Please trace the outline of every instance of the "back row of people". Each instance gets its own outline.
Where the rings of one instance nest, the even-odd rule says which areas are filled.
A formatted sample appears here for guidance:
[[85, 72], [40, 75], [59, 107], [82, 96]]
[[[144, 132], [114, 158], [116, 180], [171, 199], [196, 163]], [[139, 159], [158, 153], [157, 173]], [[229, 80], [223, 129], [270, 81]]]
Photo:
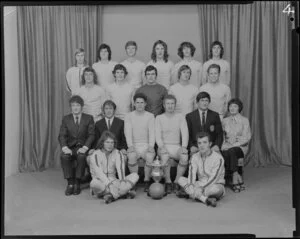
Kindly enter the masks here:
[[[157, 152], [164, 167], [167, 194], [173, 191], [180, 195], [180, 187], [188, 194], [193, 189], [188, 189], [186, 180], [182, 178], [189, 164], [189, 157], [201, 151], [198, 138], [198, 132], [206, 132], [209, 136], [207, 140], [211, 143], [211, 150], [215, 152], [212, 160], [219, 163], [208, 162], [208, 168], [201, 169], [204, 174], [210, 174], [209, 178], [205, 176], [208, 185], [216, 179], [221, 177], [220, 173], [222, 162], [224, 155], [226, 168], [233, 173], [233, 191], [238, 192], [244, 188], [242, 178], [237, 171], [237, 159], [246, 155], [251, 135], [248, 119], [240, 115], [243, 106], [239, 99], [232, 99], [228, 105], [230, 116], [221, 121], [218, 113], [208, 109], [211, 98], [207, 92], [201, 92], [195, 97], [198, 109], [189, 113], [185, 117], [181, 114], [175, 113], [176, 103], [176, 97], [170, 95], [164, 96], [163, 103], [165, 113], [156, 116], [145, 110], [148, 100], [144, 93], [136, 93], [134, 97], [135, 110], [127, 114], [124, 122], [113, 115], [116, 108], [115, 103], [109, 100], [103, 104], [105, 118], [96, 123], [96, 129], [94, 129], [94, 122], [92, 116], [82, 113], [83, 100], [78, 96], [73, 96], [70, 100], [72, 114], [64, 117], [60, 131], [59, 140], [62, 147], [62, 153], [61, 160], [65, 178], [69, 181], [65, 195], [80, 193], [80, 179], [83, 175], [86, 155], [88, 150], [92, 148], [97, 148], [89, 158], [88, 162], [90, 166], [93, 179], [91, 183], [91, 189], [93, 193], [101, 195], [115, 179], [116, 165], [116, 156], [119, 161], [119, 169], [118, 173], [120, 182], [111, 187], [118, 191], [121, 185], [131, 198], [135, 196], [135, 184], [138, 179], [138, 170], [137, 159], [142, 158], [146, 161], [144, 171], [145, 191], [148, 191], [150, 184], [151, 165]], [[95, 135], [103, 135], [103, 130], [109, 130], [113, 132], [119, 145], [114, 157], [103, 154], [104, 140], [95, 139]], [[172, 183], [170, 177], [170, 158], [178, 161], [176, 180]], [[122, 169], [127, 162], [130, 173], [127, 179]], [[120, 196], [111, 192], [106, 198], [108, 202]], [[77, 164], [74, 171], [71, 158], [75, 156]], [[107, 182], [103, 184], [103, 173], [106, 174]], [[198, 172], [190, 168], [191, 173]], [[101, 169], [102, 175], [97, 173]], [[158, 146], [155, 151], [155, 142]], [[110, 174], [111, 180], [107, 179]]]
[[[190, 82], [193, 85], [198, 88], [208, 81], [206, 71], [211, 64], [218, 64], [220, 67], [220, 82], [228, 86], [230, 83], [230, 67], [229, 62], [223, 59], [224, 49], [222, 43], [218, 41], [213, 42], [210, 47], [209, 57], [210, 59], [203, 64], [193, 58], [196, 50], [195, 46], [189, 42], [182, 42], [178, 49], [178, 55], [181, 59], [178, 63], [174, 64], [169, 58], [168, 49], [167, 45], [163, 40], [159, 40], [154, 43], [151, 55], [151, 60], [146, 64], [136, 58], [137, 49], [138, 49], [137, 43], [133, 41], [129, 41], [125, 44], [125, 48], [128, 58], [120, 63], [126, 67], [128, 71], [127, 79], [134, 89], [136, 89], [143, 85], [145, 79], [143, 75], [146, 66], [151, 65], [156, 66], [158, 73], [158, 83], [163, 85], [168, 89], [173, 84], [177, 82], [177, 72], [182, 65], [188, 65], [192, 71]], [[106, 44], [101, 44], [97, 51], [97, 61], [92, 66], [97, 75], [98, 81], [100, 86], [105, 89], [109, 85], [116, 81], [111, 73], [118, 63], [112, 60], [112, 52], [110, 46]], [[68, 69], [66, 76], [67, 89], [72, 93], [82, 85], [81, 77], [83, 73], [83, 71], [88, 65], [85, 59], [85, 50], [81, 48], [76, 50], [75, 55], [76, 62], [74, 66]]]

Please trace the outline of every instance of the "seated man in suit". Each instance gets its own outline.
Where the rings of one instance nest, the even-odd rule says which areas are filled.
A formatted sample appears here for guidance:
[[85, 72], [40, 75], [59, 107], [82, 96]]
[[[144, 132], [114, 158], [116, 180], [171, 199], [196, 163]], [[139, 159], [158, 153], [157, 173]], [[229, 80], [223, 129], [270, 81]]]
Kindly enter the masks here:
[[220, 153], [221, 146], [223, 142], [223, 133], [221, 121], [218, 113], [208, 109], [209, 104], [211, 100], [210, 95], [206, 92], [200, 92], [196, 98], [198, 109], [186, 115], [186, 119], [188, 127], [189, 133], [189, 142], [188, 149], [191, 155], [198, 152], [197, 141], [197, 134], [201, 131], [208, 132], [210, 135], [212, 143], [212, 150]]
[[204, 203], [208, 206], [216, 207], [218, 200], [225, 195], [225, 189], [224, 187], [225, 181], [224, 177], [225, 173], [224, 160], [221, 154], [215, 152], [211, 150], [212, 143], [210, 139], [210, 134], [206, 132], [201, 132], [197, 134], [197, 142], [199, 151], [200, 152], [193, 154], [189, 168], [188, 178], [184, 177], [180, 177], [178, 181], [179, 185], [183, 188], [184, 192], [179, 190], [178, 197], [184, 197], [194, 199]]
[[[67, 178], [68, 184], [65, 193], [66, 196], [73, 195], [71, 194], [77, 195], [81, 193], [80, 186], [80, 180], [84, 175], [85, 170], [86, 166], [86, 158], [87, 152], [91, 146], [94, 140], [94, 123], [93, 116], [86, 114], [82, 113], [82, 110], [84, 103], [83, 99], [77, 95], [73, 95], [69, 101], [72, 113], [67, 115], [63, 117], [59, 135], [58, 139], [62, 149], [61, 158], [61, 164], [63, 171], [65, 180]], [[74, 170], [74, 160], [76, 160], [76, 166]]]

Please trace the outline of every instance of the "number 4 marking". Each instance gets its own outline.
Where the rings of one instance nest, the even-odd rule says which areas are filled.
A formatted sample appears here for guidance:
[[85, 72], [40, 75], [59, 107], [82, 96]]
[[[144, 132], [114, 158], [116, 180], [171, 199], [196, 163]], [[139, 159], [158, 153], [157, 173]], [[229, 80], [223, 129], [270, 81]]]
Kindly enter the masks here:
[[295, 12], [292, 7], [292, 10], [289, 3], [284, 9], [284, 10], [281, 12], [286, 13], [289, 15], [290, 13], [294, 13]]

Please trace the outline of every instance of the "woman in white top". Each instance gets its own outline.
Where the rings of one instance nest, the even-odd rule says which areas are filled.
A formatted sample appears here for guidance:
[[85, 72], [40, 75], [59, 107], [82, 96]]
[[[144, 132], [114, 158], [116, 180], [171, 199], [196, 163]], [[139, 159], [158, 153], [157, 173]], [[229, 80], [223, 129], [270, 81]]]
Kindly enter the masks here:
[[174, 85], [178, 80], [178, 72], [179, 68], [183, 65], [188, 65], [191, 69], [190, 83], [196, 87], [199, 88], [201, 84], [202, 70], [202, 63], [193, 59], [194, 54], [196, 50], [195, 46], [192, 43], [188, 42], [182, 42], [179, 47], [178, 50], [178, 55], [182, 60], [175, 64], [172, 75], [172, 81]]
[[216, 64], [220, 65], [221, 70], [220, 73], [220, 82], [228, 86], [230, 86], [230, 82], [231, 78], [230, 73], [230, 66], [229, 62], [223, 59], [222, 58], [224, 54], [224, 49], [222, 43], [218, 41], [215, 41], [211, 44], [209, 57], [210, 59], [203, 64], [202, 77], [202, 85], [208, 82], [208, 79], [207, 70], [211, 64]]
[[107, 98], [113, 101], [116, 105], [116, 111], [115, 116], [123, 120], [125, 119], [125, 115], [130, 112], [131, 112], [132, 106], [134, 89], [132, 85], [126, 80], [125, 79], [128, 73], [126, 68], [121, 64], [117, 64], [114, 68], [113, 72], [112, 72], [115, 78], [115, 83], [114, 83], [110, 85], [106, 88], [106, 92]]
[[113, 83], [115, 79], [114, 78], [112, 72], [117, 62], [111, 60], [112, 51], [111, 50], [110, 46], [106, 44], [101, 44], [97, 50], [97, 54], [98, 62], [94, 63], [92, 67], [95, 71], [97, 75], [98, 81], [101, 87], [105, 88], [109, 85]]
[[152, 51], [151, 58], [152, 60], [145, 66], [152, 65], [156, 68], [158, 72], [157, 79], [157, 83], [158, 83], [164, 86], [165, 86], [168, 90], [172, 82], [171, 81], [171, 77], [174, 65], [173, 61], [168, 60], [169, 55], [168, 54], [167, 45], [164, 41], [160, 40], [159, 40], [154, 43]]
[[143, 74], [145, 67], [145, 63], [135, 58], [135, 57], [137, 50], [137, 45], [135, 41], [128, 41], [125, 46], [126, 53], [128, 57], [128, 58], [121, 63], [121, 64], [125, 66], [128, 72], [127, 79], [130, 84], [135, 88], [133, 89], [137, 89], [142, 86], [143, 82]]
[[81, 80], [84, 69], [88, 66], [85, 59], [85, 53], [84, 49], [80, 48], [77, 48], [75, 52], [75, 65], [71, 67], [67, 70], [66, 77], [66, 84], [67, 90], [71, 93], [81, 87], [82, 83]]
[[104, 89], [97, 84], [97, 76], [94, 69], [90, 67], [86, 67], [84, 71], [82, 77], [82, 86], [72, 94], [74, 95], [78, 95], [82, 97], [84, 101], [84, 105], [83, 110], [84, 113], [92, 115], [94, 119], [94, 123], [95, 122], [101, 119], [102, 119], [102, 105], [106, 98]]

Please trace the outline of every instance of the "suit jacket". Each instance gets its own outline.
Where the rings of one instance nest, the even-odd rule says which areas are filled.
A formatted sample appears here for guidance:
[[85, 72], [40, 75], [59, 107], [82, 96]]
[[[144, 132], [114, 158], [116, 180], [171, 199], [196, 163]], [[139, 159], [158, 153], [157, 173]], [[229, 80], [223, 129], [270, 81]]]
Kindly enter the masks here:
[[[116, 137], [117, 141], [117, 149], [119, 150], [123, 149], [127, 149], [127, 145], [126, 140], [124, 133], [124, 122], [123, 120], [116, 117], [114, 117], [114, 119], [112, 123], [109, 131], [113, 133]], [[95, 139], [93, 144], [93, 148], [95, 148], [99, 139], [104, 131], [108, 130], [105, 118], [102, 119], [96, 122], [95, 129]]]
[[94, 140], [95, 136], [95, 129], [93, 117], [90, 115], [82, 113], [80, 121], [79, 128], [76, 127], [74, 119], [73, 114], [70, 114], [63, 117], [59, 135], [58, 138], [61, 147], [68, 146], [69, 148], [73, 148], [77, 146], [75, 145], [81, 144], [82, 146], [86, 146], [90, 148]]
[[197, 109], [186, 115], [186, 119], [188, 127], [189, 133], [189, 142], [188, 146], [189, 150], [192, 146], [198, 147], [196, 137], [198, 132], [203, 131], [207, 132], [211, 135], [212, 146], [217, 145], [218, 145], [220, 149], [223, 142], [223, 132], [219, 114], [213, 111], [208, 109], [206, 119], [205, 125], [201, 125], [199, 110]]

